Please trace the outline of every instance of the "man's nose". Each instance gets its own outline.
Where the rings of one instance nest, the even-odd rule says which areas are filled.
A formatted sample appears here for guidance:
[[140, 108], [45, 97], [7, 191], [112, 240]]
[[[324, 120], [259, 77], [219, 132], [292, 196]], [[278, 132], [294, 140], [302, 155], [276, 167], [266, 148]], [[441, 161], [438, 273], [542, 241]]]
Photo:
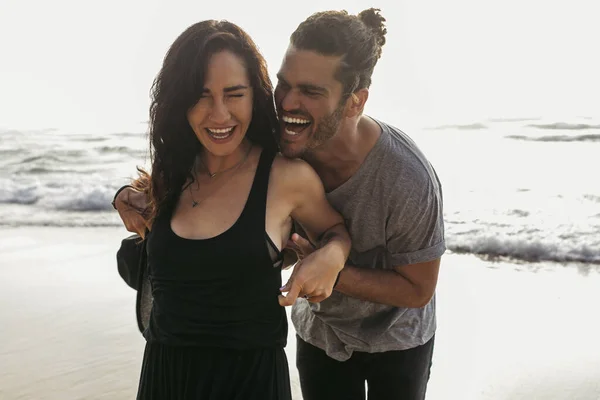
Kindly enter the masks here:
[[283, 110], [287, 111], [291, 111], [296, 110], [300, 108], [300, 103], [298, 94], [293, 90], [289, 90], [285, 95], [283, 98], [281, 105], [282, 105]]

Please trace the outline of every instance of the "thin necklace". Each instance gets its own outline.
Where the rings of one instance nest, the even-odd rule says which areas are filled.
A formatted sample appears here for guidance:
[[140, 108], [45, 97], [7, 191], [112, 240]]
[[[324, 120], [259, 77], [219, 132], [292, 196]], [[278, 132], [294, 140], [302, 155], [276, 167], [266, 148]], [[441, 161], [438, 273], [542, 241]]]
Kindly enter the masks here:
[[[246, 161], [248, 157], [253, 146], [251, 143], [243, 159], [237, 163], [235, 165], [224, 170], [213, 173], [208, 172], [209, 177], [212, 179], [216, 175], [231, 170], [240, 166]], [[194, 208], [205, 200], [211, 196], [209, 195], [199, 201], [194, 200], [193, 194], [191, 188], [191, 183], [188, 187], [192, 201], [192, 208]], [[224, 180], [221, 184], [216, 190], [220, 189], [228, 180]], [[207, 170], [208, 170], [200, 158], [200, 161]]]
[[213, 173], [212, 174], [206, 165], [205, 165], [200, 156], [197, 158], [206, 170], [208, 175], [211, 179], [218, 175], [218, 174], [222, 174], [231, 170], [239, 166], [245, 162], [248, 157], [253, 146], [251, 143], [246, 152], [244, 158], [237, 163], [232, 166], [221, 171], [217, 171]]

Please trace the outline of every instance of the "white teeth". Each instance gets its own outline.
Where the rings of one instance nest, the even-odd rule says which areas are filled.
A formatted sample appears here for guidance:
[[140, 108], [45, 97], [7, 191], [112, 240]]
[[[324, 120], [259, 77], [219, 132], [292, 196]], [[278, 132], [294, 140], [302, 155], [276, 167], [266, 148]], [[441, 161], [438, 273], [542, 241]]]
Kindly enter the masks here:
[[234, 128], [235, 127], [231, 127], [229, 128], [219, 129], [215, 129], [207, 128], [210, 133], [215, 134], [226, 134], [231, 132]]
[[311, 122], [308, 120], [297, 118], [295, 118], [284, 116], [282, 118], [284, 122], [288, 123], [301, 124], [307, 124]]
[[227, 138], [232, 132], [234, 130], [235, 126], [233, 127], [221, 129], [215, 129], [207, 128], [207, 130], [211, 136], [219, 140]]
[[285, 133], [288, 135], [293, 136], [299, 135], [301, 133], [294, 132], [287, 129], [285, 129]]

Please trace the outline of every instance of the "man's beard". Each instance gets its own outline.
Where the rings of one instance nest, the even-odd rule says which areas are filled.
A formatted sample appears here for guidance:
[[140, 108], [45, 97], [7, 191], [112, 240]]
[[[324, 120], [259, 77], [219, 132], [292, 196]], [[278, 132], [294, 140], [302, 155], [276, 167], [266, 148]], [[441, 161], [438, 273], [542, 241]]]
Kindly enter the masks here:
[[342, 120], [342, 117], [345, 105], [341, 104], [333, 112], [322, 119], [317, 126], [315, 132], [311, 135], [306, 144], [300, 151], [292, 156], [296, 158], [302, 158], [313, 151], [317, 150], [327, 143], [337, 132]]
[[344, 106], [340, 105], [339, 107], [330, 114], [322, 119], [313, 135], [310, 139], [307, 147], [310, 149], [314, 149], [319, 147], [326, 143], [330, 139], [336, 134], [339, 127], [341, 123]]

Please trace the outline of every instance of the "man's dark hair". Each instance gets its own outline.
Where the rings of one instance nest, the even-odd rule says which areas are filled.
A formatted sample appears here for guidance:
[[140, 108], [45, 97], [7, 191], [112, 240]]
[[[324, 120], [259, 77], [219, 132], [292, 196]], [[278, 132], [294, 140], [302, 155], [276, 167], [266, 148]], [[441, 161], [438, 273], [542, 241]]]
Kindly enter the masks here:
[[322, 55], [331, 56], [342, 56], [340, 67], [336, 74], [336, 79], [343, 83], [343, 92], [342, 101], [344, 101], [354, 92], [361, 89], [370, 87], [372, 74], [375, 66], [382, 53], [382, 47], [385, 43], [386, 28], [379, 9], [370, 8], [361, 12], [357, 15], [349, 15], [347, 11], [327, 11], [315, 13], [299, 25], [297, 29], [291, 35], [290, 44], [297, 49], [314, 51]]

